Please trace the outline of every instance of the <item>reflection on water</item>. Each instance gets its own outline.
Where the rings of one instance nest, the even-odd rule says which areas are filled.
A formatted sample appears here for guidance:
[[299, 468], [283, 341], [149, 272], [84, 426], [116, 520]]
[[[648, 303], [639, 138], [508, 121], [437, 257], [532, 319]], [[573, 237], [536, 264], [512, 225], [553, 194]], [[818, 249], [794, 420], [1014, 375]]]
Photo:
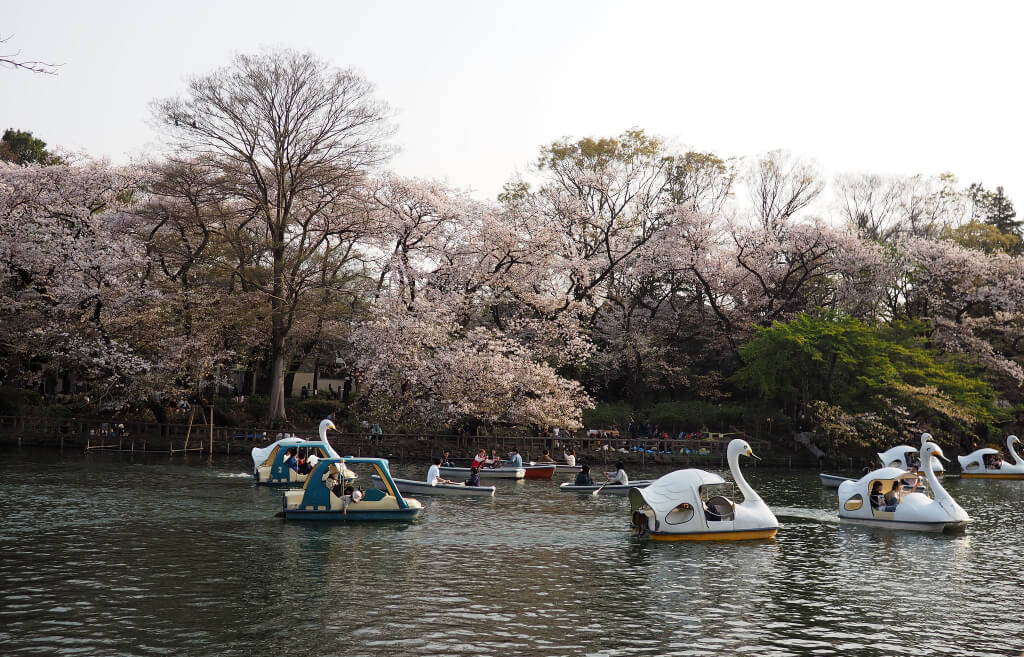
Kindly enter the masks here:
[[[948, 536], [897, 532], [837, 524], [835, 490], [822, 488], [815, 473], [753, 471], [749, 481], [778, 513], [782, 526], [776, 540], [741, 543], [638, 543], [630, 539], [626, 498], [561, 493], [556, 481], [499, 482], [495, 498], [421, 498], [427, 507], [415, 524], [343, 525], [287, 523], [273, 516], [280, 506], [280, 492], [250, 485], [245, 459], [8, 451], [0, 461], [0, 644], [4, 655], [640, 655], [1009, 655], [1024, 652], [1024, 636], [1016, 620], [1024, 577], [1014, 564], [1024, 517], [1024, 482], [947, 479], [946, 487], [975, 520], [965, 534]], [[394, 465], [398, 475], [422, 479], [426, 466]], [[664, 472], [652, 470], [630, 476], [656, 476]]]

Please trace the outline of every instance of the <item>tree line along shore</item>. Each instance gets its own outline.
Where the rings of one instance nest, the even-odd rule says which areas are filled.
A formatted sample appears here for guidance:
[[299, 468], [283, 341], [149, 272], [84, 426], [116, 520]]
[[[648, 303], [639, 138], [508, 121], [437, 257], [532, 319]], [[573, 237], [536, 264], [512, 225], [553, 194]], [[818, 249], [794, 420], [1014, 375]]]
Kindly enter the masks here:
[[961, 183], [954, 175], [896, 176], [857, 173], [826, 180], [816, 165], [779, 150], [747, 159], [687, 149], [635, 127], [613, 137], [566, 138], [541, 146], [532, 168], [510, 179], [496, 199], [482, 200], [441, 181], [402, 177], [386, 167], [394, 150], [392, 112], [364, 77], [303, 52], [280, 50], [237, 56], [225, 66], [192, 78], [181, 96], [155, 100], [151, 109], [167, 145], [162, 153], [124, 167], [52, 148], [28, 130], [9, 128], [0, 144], [0, 414], [104, 417], [112, 423], [167, 422], [181, 403], [216, 410], [215, 425], [267, 426], [274, 435], [334, 412], [346, 434], [358, 434], [366, 421], [384, 426], [388, 435], [530, 435], [595, 427], [735, 431], [771, 444], [777, 453], [803, 454], [797, 434], [827, 457], [841, 459], [912, 441], [925, 430], [946, 446], [994, 444], [1021, 426], [1024, 349], [1024, 270], [1020, 222], [1003, 188]]

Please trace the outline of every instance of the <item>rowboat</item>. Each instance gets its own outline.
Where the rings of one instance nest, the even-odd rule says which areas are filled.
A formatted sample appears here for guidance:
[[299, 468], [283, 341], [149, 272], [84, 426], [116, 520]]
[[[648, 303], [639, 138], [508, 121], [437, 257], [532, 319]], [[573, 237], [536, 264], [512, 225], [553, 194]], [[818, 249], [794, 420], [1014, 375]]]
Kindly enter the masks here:
[[[306, 520], [351, 522], [372, 521], [412, 521], [424, 507], [417, 499], [403, 497], [390, 474], [388, 463], [384, 458], [348, 457], [322, 459], [308, 476], [305, 486], [301, 489], [286, 490], [282, 498], [283, 509], [281, 515], [287, 520]], [[327, 486], [328, 474], [332, 464], [343, 474], [345, 487], [357, 477], [359, 469], [368, 469], [376, 476], [375, 487], [364, 491], [359, 499], [347, 494], [339, 496]]]
[[[392, 478], [400, 492], [408, 494], [431, 495], [443, 495], [488, 497], [494, 495], [496, 488], [492, 486], [469, 486], [462, 483], [452, 484], [445, 484], [439, 483], [432, 485], [424, 481], [411, 480], [398, 478]], [[372, 478], [376, 484], [380, 481], [379, 476], [373, 475]]]
[[[525, 478], [530, 479], [552, 479], [556, 469], [556, 464], [552, 463], [548, 464], [538, 464], [524, 465], [523, 468], [525, 471]], [[483, 471], [481, 471], [482, 476]]]
[[557, 463], [556, 464], [555, 474], [561, 475], [562, 474], [576, 474], [582, 472], [582, 465], [572, 465]]
[[1024, 463], [1014, 449], [1014, 445], [1020, 442], [1016, 435], [1009, 435], [1006, 440], [1008, 455], [1013, 458], [1013, 462], [994, 460], [999, 451], [991, 448], [982, 448], [967, 455], [958, 457], [962, 471], [961, 478], [1004, 479], [1024, 479]]
[[920, 449], [927, 486], [914, 488], [905, 493], [904, 480], [917, 478], [918, 474], [895, 467], [883, 467], [865, 475], [858, 480], [841, 483], [839, 490], [839, 518], [841, 523], [866, 525], [894, 529], [934, 532], [962, 530], [971, 519], [942, 486], [933, 469], [933, 460], [943, 456], [941, 448], [930, 441], [930, 434], [924, 434], [925, 438]]
[[[526, 471], [525, 467], [516, 468], [512, 467], [501, 467], [497, 468], [480, 468], [478, 471], [481, 479], [522, 479], [526, 477]], [[444, 466], [440, 468], [440, 473], [443, 477], [467, 480], [471, 472], [469, 467], [454, 467]]]
[[565, 492], [571, 492], [589, 494], [599, 491], [598, 495], [615, 495], [626, 496], [632, 488], [645, 488], [651, 484], [654, 480], [638, 480], [632, 481], [627, 485], [617, 484], [609, 484], [577, 485], [570, 483], [564, 483], [560, 485], [559, 490]]
[[659, 541], [730, 541], [774, 538], [780, 525], [772, 511], [746, 481], [738, 468], [738, 456], [743, 455], [754, 456], [748, 442], [741, 439], [732, 439], [727, 450], [727, 458], [733, 479], [744, 498], [742, 502], [736, 503], [718, 491], [726, 481], [716, 474], [696, 469], [678, 470], [665, 475], [644, 489], [634, 489], [629, 492], [633, 536]]
[[819, 475], [822, 485], [827, 488], [838, 488], [844, 481], [853, 481], [849, 477], [820, 473]]

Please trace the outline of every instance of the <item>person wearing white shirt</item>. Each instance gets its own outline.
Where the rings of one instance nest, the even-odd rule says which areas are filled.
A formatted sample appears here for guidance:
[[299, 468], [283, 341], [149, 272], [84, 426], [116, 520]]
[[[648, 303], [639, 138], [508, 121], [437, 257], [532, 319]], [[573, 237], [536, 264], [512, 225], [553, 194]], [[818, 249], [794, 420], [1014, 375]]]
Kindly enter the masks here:
[[437, 458], [434, 464], [432, 464], [428, 470], [426, 482], [430, 485], [433, 486], [437, 484], [450, 484], [454, 483], [453, 481], [441, 478], [440, 475], [440, 466], [442, 462], [442, 458]]
[[570, 448], [564, 452], [564, 457], [567, 465], [572, 466], [576, 466], [576, 459], [575, 450]]
[[608, 484], [615, 485], [628, 485], [629, 481], [628, 477], [624, 469], [624, 464], [621, 462], [617, 462], [614, 466], [618, 469], [613, 473], [606, 472], [606, 477], [609, 479]]

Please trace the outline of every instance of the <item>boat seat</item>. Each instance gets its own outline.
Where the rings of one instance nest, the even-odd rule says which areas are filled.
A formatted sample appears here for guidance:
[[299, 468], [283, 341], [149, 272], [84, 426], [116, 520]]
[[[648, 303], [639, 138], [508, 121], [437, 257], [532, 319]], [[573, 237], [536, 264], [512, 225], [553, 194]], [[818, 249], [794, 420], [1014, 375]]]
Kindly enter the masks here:
[[707, 520], [712, 521], [725, 521], [734, 520], [734, 510], [733, 505], [726, 497], [717, 495], [710, 498], [705, 504], [705, 515]]

